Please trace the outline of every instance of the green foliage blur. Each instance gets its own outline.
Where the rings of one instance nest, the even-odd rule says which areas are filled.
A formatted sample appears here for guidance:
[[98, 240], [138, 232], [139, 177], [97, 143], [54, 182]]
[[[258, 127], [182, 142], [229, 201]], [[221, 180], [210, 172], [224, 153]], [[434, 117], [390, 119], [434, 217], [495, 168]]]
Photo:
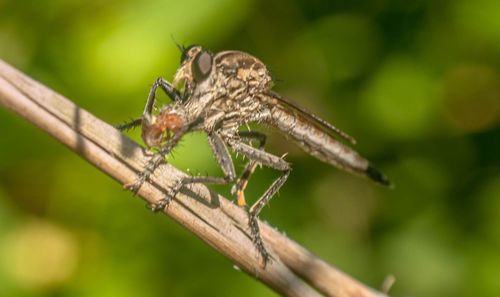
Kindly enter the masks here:
[[[289, 152], [287, 158], [294, 168], [288, 182], [259, 216], [324, 259], [368, 285], [378, 289], [388, 274], [397, 277], [391, 296], [500, 296], [500, 2], [496, 0], [419, 0], [413, 1], [379, 0], [333, 1], [195, 0], [173, 1], [151, 0], [24, 1], [0, 0], [0, 58], [69, 98], [107, 122], [115, 125], [140, 115], [151, 85], [159, 75], [171, 81], [181, 58], [172, 38], [187, 46], [195, 42], [215, 52], [232, 48], [249, 52], [267, 64], [276, 82], [276, 90], [357, 138], [356, 149], [390, 177], [397, 186], [392, 191], [313, 159], [272, 130], [268, 150], [278, 155]], [[0, 108], [0, 271], [0, 296], [277, 296], [270, 289], [232, 268], [232, 264], [170, 219], [147, 211], [143, 201], [122, 190], [122, 186], [40, 131], [4, 108]], [[169, 161], [179, 168], [220, 176], [220, 171], [201, 132], [186, 136]], [[265, 168], [255, 173], [245, 194], [250, 201], [257, 198], [279, 173]], [[230, 186], [211, 187], [229, 197]], [[141, 143], [139, 130], [127, 134]], [[241, 171], [243, 163], [239, 158], [235, 166]], [[168, 104], [167, 96], [159, 95], [160, 100]]]

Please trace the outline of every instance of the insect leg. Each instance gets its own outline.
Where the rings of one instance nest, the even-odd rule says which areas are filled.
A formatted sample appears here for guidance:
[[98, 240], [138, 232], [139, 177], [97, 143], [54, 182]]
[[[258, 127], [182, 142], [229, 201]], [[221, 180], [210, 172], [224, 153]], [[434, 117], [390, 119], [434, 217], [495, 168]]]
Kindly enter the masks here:
[[[129, 190], [136, 194], [141, 186], [149, 177], [159, 165], [163, 159], [163, 157], [170, 153], [173, 148], [177, 145], [181, 138], [195, 126], [198, 124], [199, 120], [183, 126], [176, 131], [166, 144], [160, 147], [157, 154], [154, 155], [148, 162], [142, 172], [138, 174], [138, 177], [135, 183], [129, 183], [124, 185], [124, 188]], [[168, 202], [168, 199], [165, 199], [165, 206]]]
[[174, 193], [177, 193], [184, 185], [194, 183], [224, 184], [231, 182], [236, 178], [235, 168], [233, 162], [225, 144], [222, 139], [217, 132], [209, 132], [208, 137], [209, 143], [212, 149], [217, 161], [221, 168], [224, 174], [224, 177], [192, 176], [182, 178], [177, 184], [174, 188]]
[[147, 123], [150, 124], [151, 122], [151, 115], [154, 107], [156, 90], [160, 86], [166, 94], [175, 102], [181, 101], [181, 96], [178, 90], [171, 84], [162, 78], [160, 76], [153, 84], [150, 90], [148, 97], [142, 117], [147, 120]]
[[125, 124], [117, 125], [116, 128], [117, 129], [121, 131], [125, 131], [136, 127], [141, 125], [142, 123], [142, 117], [139, 117], [129, 122], [123, 123]]
[[[249, 160], [249, 162], [245, 165], [245, 169], [237, 181], [233, 186], [231, 190], [232, 194], [237, 196], [238, 206], [243, 209], [246, 205], [244, 191], [248, 183], [248, 180], [255, 170], [258, 164], [255, 160]], [[240, 131], [239, 134], [240, 140], [245, 142], [249, 142], [253, 140], [259, 140], [259, 149], [263, 150], [266, 140], [266, 135], [262, 133], [255, 131]]]
[[181, 101], [182, 99], [182, 97], [178, 90], [170, 83], [162, 78], [160, 77], [155, 81], [163, 90], [169, 97], [171, 99], [175, 102]]
[[151, 115], [153, 112], [153, 108], [155, 101], [156, 90], [159, 86], [173, 101], [182, 101], [181, 95], [179, 92], [172, 84], [160, 77], [153, 83], [147, 99], [145, 107], [141, 117], [133, 120], [124, 124], [116, 126], [116, 130], [125, 131], [139, 126], [143, 123], [143, 119], [147, 119], [146, 120], [145, 124], [151, 125]]
[[142, 117], [133, 120], [124, 124], [116, 126], [117, 129], [121, 131], [130, 130], [128, 129], [134, 128], [142, 124], [143, 119], [146, 119], [146, 124], [151, 125], [151, 117], [155, 100], [156, 88], [161, 87], [166, 94], [174, 101], [182, 101], [181, 96], [178, 90], [171, 84], [162, 78], [160, 76], [153, 84], [150, 90], [148, 97]]
[[269, 201], [285, 182], [290, 174], [291, 169], [289, 163], [276, 156], [235, 140], [229, 139], [228, 142], [229, 146], [235, 151], [245, 156], [250, 159], [267, 166], [281, 171], [283, 172], [281, 176], [273, 182], [273, 183], [268, 189], [249, 210], [249, 226], [253, 237], [253, 241], [263, 258], [263, 266], [265, 266], [270, 257], [263, 244], [260, 234], [260, 230], [258, 224], [257, 217], [264, 205], [266, 205]]

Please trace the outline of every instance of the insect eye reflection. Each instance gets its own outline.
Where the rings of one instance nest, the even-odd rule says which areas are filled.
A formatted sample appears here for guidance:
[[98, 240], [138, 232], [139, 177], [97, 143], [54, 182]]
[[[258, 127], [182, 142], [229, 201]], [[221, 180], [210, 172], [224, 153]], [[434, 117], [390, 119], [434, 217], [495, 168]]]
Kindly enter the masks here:
[[192, 72], [194, 80], [198, 83], [201, 82], [207, 78], [210, 73], [212, 69], [212, 55], [207, 51], [202, 50], [197, 56], [196, 56], [192, 64]]

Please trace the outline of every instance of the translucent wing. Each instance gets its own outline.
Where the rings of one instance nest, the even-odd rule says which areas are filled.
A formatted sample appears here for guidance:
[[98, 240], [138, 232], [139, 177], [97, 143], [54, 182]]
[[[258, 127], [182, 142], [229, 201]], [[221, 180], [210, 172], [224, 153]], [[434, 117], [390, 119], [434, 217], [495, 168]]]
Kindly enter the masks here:
[[341, 137], [355, 145], [356, 140], [352, 137], [334, 126], [326, 121], [311, 113], [304, 108], [296, 104], [290, 100], [284, 97], [273, 91], [268, 90], [266, 94], [276, 99], [281, 103], [289, 107], [290, 107], [299, 112], [307, 118], [315, 123], [324, 130], [330, 134], [333, 134]]

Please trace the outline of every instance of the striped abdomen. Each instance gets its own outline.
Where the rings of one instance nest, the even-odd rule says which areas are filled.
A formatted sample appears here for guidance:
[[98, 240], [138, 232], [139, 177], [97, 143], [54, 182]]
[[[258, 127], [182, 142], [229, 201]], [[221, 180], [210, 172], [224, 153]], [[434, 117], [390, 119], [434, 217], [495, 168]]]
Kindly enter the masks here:
[[352, 149], [322, 130], [299, 114], [291, 109], [287, 109], [280, 105], [276, 105], [271, 108], [271, 114], [268, 123], [281, 131], [295, 140], [298, 145], [307, 152], [321, 160], [344, 170], [366, 176], [374, 181], [384, 185], [392, 185], [386, 177], [371, 166], [369, 162]]

